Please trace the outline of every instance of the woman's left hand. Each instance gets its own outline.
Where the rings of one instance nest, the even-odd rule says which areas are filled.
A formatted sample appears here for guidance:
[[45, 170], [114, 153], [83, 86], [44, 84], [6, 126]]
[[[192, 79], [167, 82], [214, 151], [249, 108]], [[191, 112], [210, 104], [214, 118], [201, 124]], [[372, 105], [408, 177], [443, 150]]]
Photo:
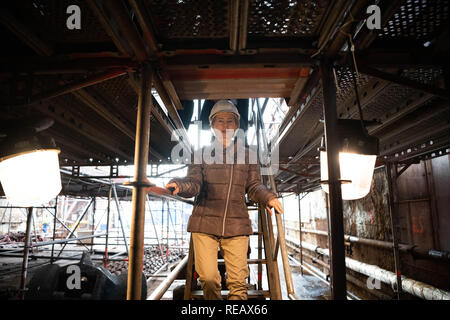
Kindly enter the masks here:
[[283, 214], [284, 213], [282, 204], [281, 203], [277, 198], [273, 198], [275, 199], [270, 200], [267, 206], [266, 207], [267, 210], [272, 214], [271, 208], [273, 208], [275, 209], [277, 213]]

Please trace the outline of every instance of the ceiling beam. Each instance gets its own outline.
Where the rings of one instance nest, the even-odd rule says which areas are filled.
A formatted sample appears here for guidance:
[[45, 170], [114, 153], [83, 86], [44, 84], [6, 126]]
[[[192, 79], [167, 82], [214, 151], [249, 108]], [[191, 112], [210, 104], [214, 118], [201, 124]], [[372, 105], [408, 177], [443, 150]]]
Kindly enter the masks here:
[[84, 73], [88, 73], [122, 69], [127, 70], [131, 72], [137, 69], [137, 63], [127, 58], [117, 58], [111, 57], [97, 58], [99, 57], [91, 58], [72, 59], [49, 57], [36, 57], [23, 57], [17, 58], [11, 57], [0, 59], [0, 67], [3, 73], [9, 73], [13, 74], [22, 73], [33, 73], [33, 75], [46, 74], [61, 74]]
[[229, 44], [230, 50], [234, 53], [237, 51], [238, 47], [239, 25], [239, 0], [230, 0], [229, 3], [229, 37]]
[[142, 62], [148, 59], [148, 53], [137, 30], [130, 17], [129, 13], [123, 5], [121, 1], [103, 1], [103, 6], [110, 12], [112, 17], [117, 24], [119, 29], [132, 49], [134, 54], [138, 61]]
[[30, 31], [28, 27], [23, 24], [19, 21], [6, 9], [2, 7], [0, 10], [0, 22], [27, 45], [35, 51], [38, 55], [45, 56], [52, 56], [54, 53], [54, 49], [50, 45], [43, 41]]
[[123, 70], [111, 70], [94, 75], [88, 78], [76, 81], [66, 84], [62, 85], [61, 87], [37, 94], [31, 97], [29, 101], [25, 103], [30, 104], [54, 98], [68, 93], [72, 93], [83, 88], [97, 84], [101, 82], [115, 78], [122, 75], [126, 74], [126, 71], [122, 69]]
[[172, 70], [204, 68], [289, 68], [297, 68], [310, 67], [316, 62], [308, 55], [296, 53], [260, 53], [262, 54], [246, 55], [191, 55], [179, 55], [171, 57], [165, 57], [164, 59], [166, 70]]
[[239, 38], [239, 52], [240, 52], [244, 53], [247, 46], [247, 38], [248, 22], [249, 0], [242, 0], [241, 2], [240, 15]]
[[396, 75], [390, 73], [384, 72], [374, 68], [363, 65], [359, 67], [360, 72], [368, 75], [374, 77], [387, 81], [416, 90], [418, 90], [450, 101], [450, 94], [448, 90], [446, 90], [417, 82], [409, 79], [400, 77]]
[[65, 126], [79, 134], [88, 140], [114, 153], [115, 157], [118, 156], [128, 161], [132, 161], [132, 157], [117, 146], [118, 145], [117, 141], [113, 141], [111, 137], [94, 127], [86, 123], [85, 119], [80, 119], [68, 110], [64, 110], [64, 113], [58, 112], [55, 108], [51, 108], [49, 103], [46, 101], [44, 102], [36, 103], [32, 105], [35, 109], [43, 114], [48, 116], [64, 126]]
[[144, 39], [146, 40], [146, 44], [148, 45], [151, 56], [156, 55], [159, 50], [158, 46], [150, 21], [150, 17], [142, 1], [143, 0], [128, 0], [137, 18], [139, 24], [142, 30]]
[[82, 89], [72, 93], [76, 98], [82, 102], [91, 109], [112, 125], [118, 129], [127, 136], [133, 141], [135, 141], [135, 130], [121, 121], [116, 115], [88, 93]]

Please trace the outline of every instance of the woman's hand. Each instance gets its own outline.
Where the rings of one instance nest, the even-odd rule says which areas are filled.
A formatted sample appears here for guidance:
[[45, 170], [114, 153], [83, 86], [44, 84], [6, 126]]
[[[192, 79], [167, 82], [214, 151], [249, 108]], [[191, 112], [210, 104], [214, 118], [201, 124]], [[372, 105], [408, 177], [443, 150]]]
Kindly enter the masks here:
[[171, 190], [173, 195], [177, 195], [179, 192], [179, 188], [177, 184], [173, 182], [172, 183], [168, 183], [165, 187], [167, 189], [172, 188], [173, 190], [173, 191]]
[[267, 210], [272, 214], [271, 208], [274, 208], [278, 213], [282, 214], [284, 213], [282, 204], [281, 203], [277, 198], [273, 198], [275, 199], [270, 200], [267, 206], [266, 207]]

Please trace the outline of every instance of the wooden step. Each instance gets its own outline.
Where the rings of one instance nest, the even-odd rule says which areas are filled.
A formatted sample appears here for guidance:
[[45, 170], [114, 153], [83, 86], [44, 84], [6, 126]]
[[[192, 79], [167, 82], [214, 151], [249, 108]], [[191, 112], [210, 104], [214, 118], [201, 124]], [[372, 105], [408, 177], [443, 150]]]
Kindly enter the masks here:
[[[248, 298], [262, 298], [262, 297], [266, 298], [270, 298], [270, 291], [264, 290], [248, 290]], [[191, 292], [192, 296], [192, 298], [199, 298], [203, 297], [203, 290], [195, 290]], [[226, 298], [229, 292], [229, 290], [221, 290], [221, 294], [223, 298]]]

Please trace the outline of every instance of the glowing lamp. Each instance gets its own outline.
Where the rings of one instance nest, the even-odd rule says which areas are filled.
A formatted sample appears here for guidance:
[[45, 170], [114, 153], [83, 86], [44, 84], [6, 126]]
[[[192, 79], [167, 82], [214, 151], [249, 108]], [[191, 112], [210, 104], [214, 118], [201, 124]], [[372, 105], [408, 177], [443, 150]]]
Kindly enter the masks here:
[[[339, 155], [341, 190], [343, 200], [353, 200], [362, 198], [369, 193], [378, 151], [378, 139], [365, 134], [362, 128], [359, 120], [341, 120], [338, 121], [338, 133], [341, 142]], [[321, 147], [320, 156], [322, 189], [329, 194], [328, 177], [327, 152]]]
[[62, 187], [61, 180], [58, 156], [60, 150], [56, 148], [54, 141], [51, 138], [39, 137], [34, 136], [25, 140], [17, 140], [13, 143], [9, 142], [6, 148], [0, 157], [0, 180], [4, 192], [11, 205], [27, 207], [38, 206], [49, 201], [58, 195]]

